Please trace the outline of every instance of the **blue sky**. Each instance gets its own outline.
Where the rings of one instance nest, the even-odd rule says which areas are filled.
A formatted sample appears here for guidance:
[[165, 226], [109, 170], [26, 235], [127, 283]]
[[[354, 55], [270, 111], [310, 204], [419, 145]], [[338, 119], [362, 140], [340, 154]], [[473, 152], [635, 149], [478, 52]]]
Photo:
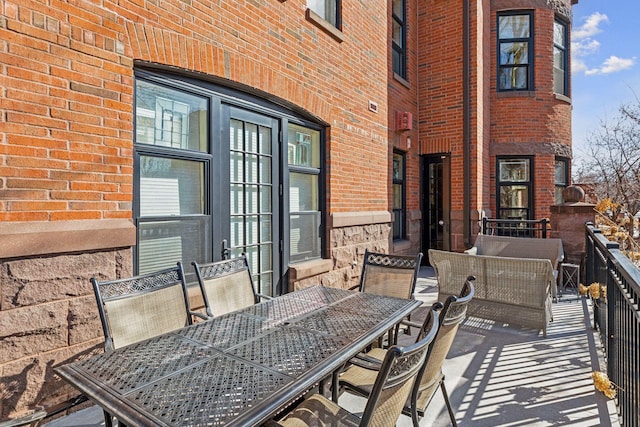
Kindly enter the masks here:
[[601, 121], [616, 114], [619, 106], [624, 103], [636, 103], [636, 97], [640, 100], [640, 0], [579, 0], [578, 4], [573, 6], [572, 40], [572, 91], [573, 121], [572, 125], [574, 158], [584, 157], [585, 138], [599, 127]]

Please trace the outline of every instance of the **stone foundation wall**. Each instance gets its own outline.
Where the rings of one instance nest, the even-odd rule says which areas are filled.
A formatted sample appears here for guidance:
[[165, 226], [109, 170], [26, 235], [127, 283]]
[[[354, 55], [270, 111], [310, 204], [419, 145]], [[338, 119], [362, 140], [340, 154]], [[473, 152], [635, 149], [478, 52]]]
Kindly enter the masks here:
[[334, 228], [330, 232], [330, 249], [332, 265], [331, 271], [323, 271], [307, 277], [291, 277], [290, 290], [296, 290], [316, 285], [320, 285], [345, 289], [358, 284], [363, 262], [365, 250], [388, 253], [391, 229], [390, 223], [358, 225]]
[[21, 416], [39, 407], [46, 410], [79, 394], [77, 390], [68, 385], [52, 371], [56, 367], [101, 352], [104, 339], [90, 277], [109, 279], [131, 276], [133, 271], [131, 248], [105, 251], [29, 258], [0, 259], [0, 350], [0, 420]]

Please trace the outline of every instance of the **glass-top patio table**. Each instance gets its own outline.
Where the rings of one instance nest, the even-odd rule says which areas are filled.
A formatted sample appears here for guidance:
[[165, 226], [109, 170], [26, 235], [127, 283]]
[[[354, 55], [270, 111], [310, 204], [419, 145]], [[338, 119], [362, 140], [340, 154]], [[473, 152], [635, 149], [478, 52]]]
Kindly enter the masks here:
[[157, 337], [57, 368], [56, 372], [99, 405], [129, 426], [246, 426], [259, 424], [269, 419], [334, 371], [419, 306], [420, 301], [393, 298], [352, 291], [317, 286], [295, 292]]

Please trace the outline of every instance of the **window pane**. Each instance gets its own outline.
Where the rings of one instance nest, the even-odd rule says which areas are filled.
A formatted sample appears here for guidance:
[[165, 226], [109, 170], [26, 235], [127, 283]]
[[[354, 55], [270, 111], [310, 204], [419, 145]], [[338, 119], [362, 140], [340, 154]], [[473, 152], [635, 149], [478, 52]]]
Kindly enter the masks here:
[[318, 175], [305, 174], [290, 172], [290, 190], [289, 194], [290, 212], [311, 211], [319, 210], [318, 203]]
[[259, 178], [258, 171], [258, 165], [259, 163], [257, 155], [246, 155], [245, 159], [246, 161], [246, 177], [245, 175], [246, 182], [257, 183]]
[[528, 42], [510, 42], [508, 43], [500, 43], [500, 65], [523, 64], [528, 64]]
[[[244, 236], [244, 222], [242, 217], [231, 217], [230, 221], [231, 227], [230, 246], [233, 247], [243, 246], [245, 241]], [[242, 252], [240, 249], [240, 253]]]
[[207, 99], [173, 89], [167, 88], [142, 80], [136, 80], [136, 114], [135, 118], [136, 136], [136, 143], [153, 145], [206, 152], [208, 148], [207, 121], [208, 103]]
[[259, 141], [258, 126], [252, 123], [245, 122], [245, 150], [251, 152], [255, 153], [259, 152]]
[[271, 270], [272, 266], [272, 258], [271, 245], [261, 245], [259, 248], [261, 270], [262, 272], [266, 271]]
[[290, 124], [288, 131], [288, 164], [293, 165], [318, 168], [320, 167], [320, 132], [318, 131]]
[[554, 48], [554, 68], [556, 68], [562, 71], [564, 70], [564, 66], [565, 62], [564, 57], [564, 51], [555, 47]]
[[560, 94], [566, 94], [565, 80], [566, 82], [565, 59], [565, 52], [557, 47], [554, 47], [554, 70], [553, 68], [554, 76], [554, 92]]
[[404, 14], [403, 12], [404, 10], [404, 0], [393, 0], [392, 2], [392, 6], [393, 14], [400, 19], [402, 19]]
[[259, 141], [258, 152], [262, 154], [271, 154], [272, 147], [271, 140], [271, 128], [260, 126], [259, 129]]
[[527, 73], [528, 67], [510, 67], [508, 68], [502, 68], [500, 71], [500, 89], [527, 89], [528, 85], [528, 75]]
[[560, 23], [556, 21], [554, 23], [554, 44], [555, 44], [561, 47], [566, 47], [565, 32], [565, 26], [561, 23]]
[[395, 153], [393, 155], [393, 180], [398, 180], [402, 181], [404, 177], [403, 175], [404, 167], [403, 163], [404, 163], [403, 155]]
[[246, 222], [246, 240], [245, 245], [257, 245], [260, 241], [259, 237], [258, 216], [247, 216], [245, 220]]
[[272, 213], [271, 186], [260, 186], [260, 213]]
[[501, 209], [510, 208], [529, 208], [528, 197], [528, 187], [521, 185], [506, 185], [500, 187], [500, 205]]
[[243, 185], [239, 184], [231, 184], [230, 189], [230, 210], [231, 214], [240, 214], [244, 212], [244, 198]]
[[529, 182], [529, 159], [514, 159], [512, 160], [499, 160], [499, 178], [501, 182]]
[[245, 192], [247, 203], [245, 213], [258, 213], [258, 209], [259, 205], [258, 196], [259, 187], [256, 185], [245, 185]]
[[320, 212], [305, 214], [294, 214], [290, 215], [290, 258], [292, 262], [298, 262], [313, 258], [319, 258], [321, 245], [319, 232], [320, 228]]
[[208, 215], [201, 218], [185, 220], [169, 221], [140, 222], [138, 228], [139, 237], [138, 252], [138, 270], [140, 275], [166, 268], [174, 267], [178, 261], [189, 263], [194, 260], [201, 262], [209, 261], [209, 256], [206, 243], [207, 237], [210, 233]]
[[402, 75], [403, 72], [401, 58], [402, 53], [396, 49], [394, 48], [392, 51], [393, 71], [397, 74]]
[[178, 215], [204, 214], [204, 164], [200, 162], [147, 156], [140, 156], [140, 217]]
[[555, 184], [558, 185], [565, 185], [567, 184], [566, 163], [565, 161], [560, 160], [555, 162]]
[[336, 24], [336, 0], [307, 0], [307, 7], [312, 10], [316, 13], [321, 17], [335, 26]]
[[238, 120], [232, 119], [230, 121], [230, 149], [235, 150], [241, 151], [244, 149], [243, 142], [243, 137], [242, 133], [243, 131], [243, 122]]
[[403, 207], [403, 202], [402, 204], [403, 196], [403, 185], [401, 184], [394, 184], [393, 187], [393, 209], [402, 209]]
[[530, 34], [529, 21], [529, 15], [511, 15], [507, 16], [499, 16], [499, 39], [528, 38]]
[[272, 231], [271, 227], [272, 223], [270, 215], [260, 215], [260, 224], [261, 222], [260, 229], [261, 237], [263, 242], [267, 242], [272, 241]]
[[261, 177], [261, 182], [268, 183], [272, 181], [271, 176], [271, 157], [263, 156], [259, 156], [259, 166]]
[[404, 212], [401, 210], [394, 210], [393, 234], [393, 239], [403, 239], [404, 217]]
[[393, 29], [392, 39], [395, 44], [400, 47], [403, 47], [402, 28], [401, 24], [394, 20], [392, 25]]
[[243, 154], [239, 152], [231, 151], [230, 154], [230, 178], [232, 182], [244, 182], [244, 169]]

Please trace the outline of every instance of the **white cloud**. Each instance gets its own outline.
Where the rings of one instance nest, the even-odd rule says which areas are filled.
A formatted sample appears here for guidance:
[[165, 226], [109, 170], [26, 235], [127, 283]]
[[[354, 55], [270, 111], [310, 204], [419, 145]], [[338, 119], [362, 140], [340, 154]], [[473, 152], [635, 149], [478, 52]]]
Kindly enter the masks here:
[[587, 66], [583, 60], [578, 58], [574, 58], [572, 61], [571, 65], [571, 69], [572, 73], [577, 73], [589, 70]]
[[583, 25], [573, 29], [572, 32], [572, 40], [582, 40], [586, 38], [589, 38], [601, 32], [600, 25], [602, 23], [609, 22], [607, 15], [597, 12], [596, 12], [588, 17]]
[[587, 17], [582, 26], [574, 27], [572, 31], [572, 41], [571, 45], [572, 53], [572, 73], [584, 72], [585, 76], [609, 74], [632, 68], [636, 61], [635, 58], [623, 58], [613, 55], [609, 56], [599, 67], [591, 68], [587, 65], [587, 57], [596, 53], [601, 47], [600, 42], [593, 37], [602, 32], [601, 25], [610, 21], [607, 15], [597, 12]]
[[600, 47], [600, 43], [596, 40], [590, 39], [586, 39], [581, 41], [571, 43], [572, 51], [573, 56], [585, 56], [596, 52]]
[[585, 75], [605, 74], [609, 74], [631, 68], [635, 62], [635, 58], [620, 58], [616, 56], [611, 56], [606, 59], [601, 67], [593, 69], [585, 69]]

